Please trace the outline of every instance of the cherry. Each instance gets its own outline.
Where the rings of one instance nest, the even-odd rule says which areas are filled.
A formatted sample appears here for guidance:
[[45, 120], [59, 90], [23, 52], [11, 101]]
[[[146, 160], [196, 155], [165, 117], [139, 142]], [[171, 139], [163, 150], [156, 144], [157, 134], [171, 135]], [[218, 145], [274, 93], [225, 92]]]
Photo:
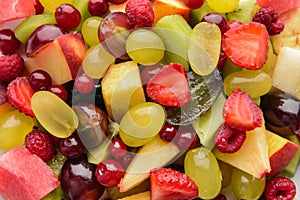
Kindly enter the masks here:
[[0, 50], [3, 54], [10, 55], [11, 55], [17, 52], [19, 48], [21, 43], [20, 42], [15, 36], [14, 32], [12, 30], [8, 29], [4, 29], [0, 30]]
[[132, 152], [127, 151], [125, 155], [126, 156], [124, 156], [120, 158], [118, 158], [119, 163], [120, 162], [124, 169], [126, 169], [128, 167], [132, 160], [134, 156], [134, 153]]
[[109, 6], [108, 1], [106, 0], [89, 0], [88, 3], [88, 11], [92, 14], [90, 15], [97, 16], [102, 16], [107, 13]]
[[165, 124], [162, 128], [159, 133], [160, 138], [164, 141], [167, 142], [171, 142], [175, 137], [178, 131], [178, 127], [173, 125], [167, 124]]
[[111, 155], [115, 158], [120, 158], [125, 156], [127, 152], [127, 147], [123, 141], [119, 139], [116, 139], [112, 140], [109, 146], [109, 150]]
[[176, 136], [176, 139], [175, 139], [178, 146], [184, 150], [189, 150], [195, 148], [199, 143], [199, 139], [196, 133], [193, 129], [192, 127], [180, 127]]
[[68, 97], [68, 94], [66, 89], [64, 89], [66, 88], [60, 85], [53, 85], [48, 87], [48, 91], [49, 91], [55, 94], [59, 97], [64, 101], [66, 102]]
[[94, 88], [94, 80], [85, 74], [84, 74], [77, 76], [75, 79], [74, 86], [79, 93], [81, 93], [86, 94], [91, 92]]
[[80, 139], [78, 135], [74, 133], [70, 136], [66, 138], [61, 139], [60, 142], [59, 146], [59, 150], [62, 154], [68, 158], [75, 158], [81, 156], [84, 152], [85, 149], [83, 144]]
[[227, 27], [227, 22], [226, 18], [222, 15], [217, 13], [209, 13], [202, 17], [201, 22], [204, 22], [213, 23], [217, 25], [219, 27], [222, 34], [226, 32], [228, 28]]
[[51, 77], [46, 71], [42, 70], [35, 70], [37, 71], [33, 71], [29, 76], [29, 81], [31, 88], [35, 91], [43, 90], [47, 90], [48, 87], [52, 85], [52, 81]]
[[35, 4], [34, 5], [36, 12], [37, 16], [39, 14], [42, 14], [44, 12], [44, 8], [40, 2], [40, 0], [35, 0]]
[[67, 4], [62, 4], [57, 7], [55, 11], [55, 18], [58, 25], [59, 26], [65, 30], [71, 30], [76, 28], [80, 24], [81, 20], [82, 19], [81, 14], [78, 9], [73, 6], [74, 5], [69, 4], [65, 3]]
[[187, 7], [189, 7], [191, 9], [197, 9], [201, 7], [204, 3], [204, 0], [183, 0], [183, 1]]
[[106, 187], [113, 187], [117, 186], [124, 175], [124, 171], [122, 166], [118, 161], [110, 159], [106, 159], [98, 164], [98, 165], [95, 172], [97, 181], [102, 185]]

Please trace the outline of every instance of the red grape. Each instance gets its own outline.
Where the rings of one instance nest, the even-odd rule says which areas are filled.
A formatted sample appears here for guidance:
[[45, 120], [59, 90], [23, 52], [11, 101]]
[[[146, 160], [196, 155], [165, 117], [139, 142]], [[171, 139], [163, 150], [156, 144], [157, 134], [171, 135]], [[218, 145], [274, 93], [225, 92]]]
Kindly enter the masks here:
[[84, 152], [85, 149], [84, 146], [79, 137], [77, 134], [72, 134], [72, 135], [66, 138], [61, 139], [60, 141], [59, 150], [62, 154], [68, 158], [75, 158], [81, 156]]
[[37, 71], [33, 71], [29, 76], [29, 81], [31, 88], [35, 91], [43, 90], [47, 90], [48, 87], [52, 85], [52, 81], [51, 77], [46, 71], [42, 70], [35, 70]]
[[94, 16], [102, 16], [107, 13], [109, 6], [108, 1], [106, 0], [89, 0], [88, 3], [88, 9], [90, 13]]
[[48, 91], [49, 91], [55, 94], [59, 97], [64, 101], [66, 101], [68, 97], [68, 95], [67, 91], [63, 86], [59, 85], [53, 85], [48, 87]]
[[124, 175], [124, 171], [121, 165], [118, 161], [110, 159], [106, 159], [98, 164], [98, 165], [95, 172], [97, 181], [102, 185], [108, 187], [113, 187], [117, 186]]
[[189, 150], [195, 148], [199, 143], [199, 139], [196, 133], [193, 129], [194, 128], [188, 127], [181, 127], [178, 129], [178, 133], [176, 136], [176, 142], [178, 146], [184, 150]]
[[127, 152], [127, 147], [123, 141], [119, 139], [116, 139], [112, 140], [109, 146], [109, 150], [111, 155], [115, 158], [120, 158], [125, 156]]
[[58, 26], [59, 26], [65, 30], [71, 30], [76, 28], [80, 24], [81, 20], [81, 14], [77, 8], [70, 4], [62, 4], [56, 8], [55, 13], [55, 18], [57, 22]]
[[0, 51], [4, 54], [11, 55], [17, 52], [19, 48], [21, 43], [20, 42], [15, 36], [14, 32], [12, 30], [8, 29], [3, 29], [1, 30], [0, 31]]
[[189, 7], [191, 9], [197, 9], [201, 7], [204, 3], [204, 0], [183, 0], [183, 1], [187, 7]]
[[227, 22], [226, 18], [222, 15], [217, 13], [209, 13], [202, 17], [201, 22], [205, 22], [212, 23], [216, 24], [219, 27], [222, 34], [226, 32], [228, 28], [227, 26]]
[[161, 130], [160, 129], [159, 135], [162, 140], [166, 142], [171, 142], [175, 137], [177, 133], [178, 129], [179, 128], [173, 125], [165, 124]]
[[84, 74], [80, 75], [75, 78], [74, 86], [79, 93], [81, 93], [86, 94], [90, 92], [94, 89], [94, 80], [88, 76]]

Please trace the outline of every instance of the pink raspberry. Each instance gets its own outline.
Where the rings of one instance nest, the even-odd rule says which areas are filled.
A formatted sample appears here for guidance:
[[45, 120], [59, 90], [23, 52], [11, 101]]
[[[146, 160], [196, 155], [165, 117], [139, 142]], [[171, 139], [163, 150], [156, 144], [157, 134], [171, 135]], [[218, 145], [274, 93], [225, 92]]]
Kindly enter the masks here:
[[4, 83], [8, 83], [15, 79], [17, 77], [21, 76], [23, 71], [24, 65], [24, 61], [22, 57], [17, 53], [10, 55], [5, 55], [0, 57], [0, 81], [3, 81]]
[[277, 176], [279, 177], [275, 177], [267, 181], [266, 184], [263, 195], [266, 200], [273, 200], [277, 199], [292, 200], [295, 198], [296, 194], [296, 187], [293, 181], [287, 177], [281, 176]]
[[129, 0], [126, 5], [125, 12], [129, 20], [129, 23], [132, 28], [139, 28], [148, 27], [152, 27], [154, 22], [154, 12], [151, 4], [149, 0]]
[[53, 143], [47, 132], [39, 130], [34, 130], [25, 136], [25, 146], [31, 153], [35, 154], [41, 158], [42, 160], [47, 161], [53, 158], [53, 157], [55, 153], [55, 148]]

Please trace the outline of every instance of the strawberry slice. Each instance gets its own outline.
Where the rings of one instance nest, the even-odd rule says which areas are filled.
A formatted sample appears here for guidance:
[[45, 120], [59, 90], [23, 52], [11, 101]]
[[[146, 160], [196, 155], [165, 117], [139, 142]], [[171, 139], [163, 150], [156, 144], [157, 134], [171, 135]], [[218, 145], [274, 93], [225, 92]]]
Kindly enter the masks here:
[[155, 169], [150, 172], [150, 184], [151, 200], [186, 200], [193, 199], [198, 197], [198, 188], [194, 181], [188, 176], [185, 174], [175, 170], [168, 168], [157, 168], [159, 169]]
[[223, 112], [223, 116], [225, 124], [232, 128], [234, 128], [241, 131], [249, 131], [262, 126], [262, 113], [260, 109], [250, 96], [245, 92], [240, 89], [235, 89], [231, 94], [226, 100], [224, 104]]
[[21, 112], [23, 112], [28, 115], [34, 117], [34, 114], [31, 107], [31, 98], [34, 93], [33, 89], [31, 87], [27, 77], [17, 77], [17, 78], [9, 83], [7, 90], [7, 98], [9, 102]]
[[159, 70], [149, 81], [147, 85], [146, 91], [148, 96], [156, 102], [166, 106], [182, 106], [190, 101], [191, 97], [190, 90], [188, 84], [187, 77], [184, 68], [181, 64], [171, 63], [172, 64], [166, 65]]
[[253, 70], [261, 69], [266, 61], [268, 56], [268, 42], [269, 36], [267, 30], [265, 26], [259, 23], [255, 22], [250, 22], [243, 24], [234, 28], [230, 29], [224, 33], [222, 40], [222, 48], [224, 52], [228, 59], [236, 65], [240, 67], [248, 69]]

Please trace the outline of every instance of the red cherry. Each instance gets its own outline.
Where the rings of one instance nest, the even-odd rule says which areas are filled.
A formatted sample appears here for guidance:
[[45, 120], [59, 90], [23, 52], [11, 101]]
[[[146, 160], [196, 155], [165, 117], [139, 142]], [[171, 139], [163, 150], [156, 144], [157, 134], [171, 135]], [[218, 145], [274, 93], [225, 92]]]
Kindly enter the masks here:
[[89, 0], [88, 3], [88, 11], [92, 14], [90, 15], [97, 16], [102, 16], [107, 13], [109, 6], [108, 1], [106, 0]]
[[66, 88], [60, 85], [53, 85], [48, 87], [48, 91], [49, 91], [55, 94], [59, 97], [64, 101], [66, 101], [68, 97], [68, 94], [66, 89], [64, 89]]
[[111, 155], [115, 158], [120, 158], [125, 156], [127, 152], [127, 147], [123, 141], [119, 139], [116, 139], [112, 140], [109, 146], [109, 150]]
[[47, 90], [48, 87], [52, 85], [52, 81], [51, 77], [46, 71], [42, 70], [35, 70], [37, 71], [33, 71], [29, 76], [29, 81], [30, 85], [34, 91], [45, 90]]
[[167, 142], [171, 142], [175, 137], [178, 131], [178, 127], [173, 125], [167, 124], [165, 124], [162, 128], [159, 133], [160, 138], [164, 141]]
[[191, 9], [197, 9], [201, 7], [204, 3], [204, 0], [183, 0], [183, 1], [187, 7], [189, 7]]
[[96, 169], [95, 173], [97, 181], [102, 185], [106, 187], [113, 187], [117, 186], [124, 175], [124, 171], [121, 165], [118, 161], [110, 159], [107, 159], [99, 163]]
[[80, 24], [81, 20], [82, 19], [81, 14], [77, 8], [70, 4], [62, 4], [56, 8], [55, 13], [55, 18], [58, 25], [59, 26], [65, 30], [71, 30], [76, 28]]
[[184, 150], [189, 150], [195, 148], [199, 143], [199, 139], [196, 133], [193, 129], [194, 128], [188, 127], [181, 127], [178, 129], [178, 133], [176, 137], [176, 142], [178, 146]]

